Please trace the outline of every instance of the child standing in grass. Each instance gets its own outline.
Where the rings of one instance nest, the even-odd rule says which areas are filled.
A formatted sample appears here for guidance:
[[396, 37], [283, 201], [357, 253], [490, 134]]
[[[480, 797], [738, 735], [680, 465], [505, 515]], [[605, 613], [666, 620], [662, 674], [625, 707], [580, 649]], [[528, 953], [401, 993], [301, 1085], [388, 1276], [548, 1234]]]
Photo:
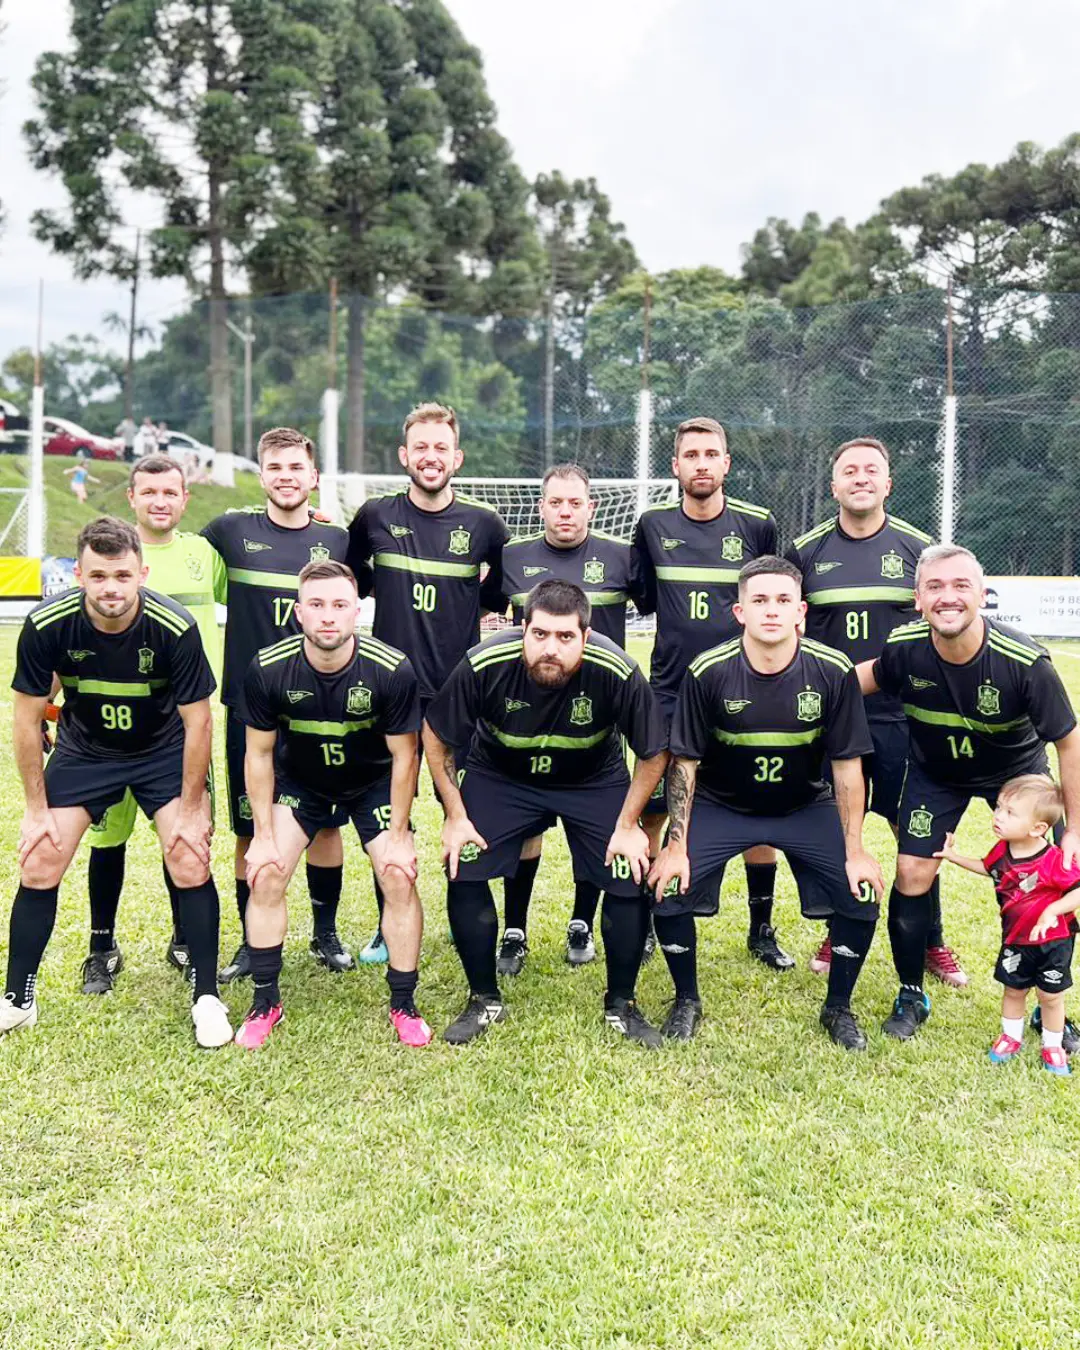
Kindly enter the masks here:
[[1077, 925], [1074, 915], [1080, 905], [1080, 868], [1065, 869], [1061, 851], [1047, 836], [1065, 814], [1062, 788], [1046, 775], [1030, 774], [1013, 778], [1001, 787], [993, 814], [993, 829], [999, 840], [982, 861], [957, 853], [951, 833], [938, 856], [994, 882], [1003, 928], [1003, 941], [994, 976], [1003, 985], [1002, 1032], [989, 1051], [991, 1061], [1003, 1064], [1021, 1051], [1028, 990], [1036, 987], [1041, 1021], [1043, 1066], [1056, 1075], [1071, 1073], [1063, 1044], [1065, 1027], [1064, 991], [1072, 985], [1071, 962]]

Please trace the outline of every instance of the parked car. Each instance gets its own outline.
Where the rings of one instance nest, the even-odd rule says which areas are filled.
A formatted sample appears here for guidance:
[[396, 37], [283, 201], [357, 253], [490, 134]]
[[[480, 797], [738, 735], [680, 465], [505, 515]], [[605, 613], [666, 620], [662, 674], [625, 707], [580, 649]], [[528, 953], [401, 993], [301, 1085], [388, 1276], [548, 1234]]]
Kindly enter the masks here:
[[29, 430], [29, 421], [13, 403], [0, 398], [0, 444], [9, 449], [23, 447], [28, 438]]
[[99, 436], [65, 419], [46, 415], [43, 420], [45, 440], [44, 453], [48, 455], [74, 455], [80, 449], [93, 458], [103, 460], [119, 460], [123, 458], [123, 443], [120, 438]]
[[[215, 455], [213, 447], [198, 440], [186, 433], [169, 430], [168, 452], [183, 463], [187, 455], [194, 453], [201, 467], [206, 468], [213, 466]], [[233, 466], [235, 470], [258, 472], [257, 464], [238, 455], [233, 455]]]

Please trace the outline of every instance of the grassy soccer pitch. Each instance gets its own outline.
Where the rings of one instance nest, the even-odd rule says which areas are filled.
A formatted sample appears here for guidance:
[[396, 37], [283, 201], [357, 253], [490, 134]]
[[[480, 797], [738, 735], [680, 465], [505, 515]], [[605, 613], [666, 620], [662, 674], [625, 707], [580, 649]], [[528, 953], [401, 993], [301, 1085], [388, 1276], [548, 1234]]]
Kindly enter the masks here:
[[[0, 1041], [0, 1347], [168, 1348], [432, 1347], [745, 1347], [1052, 1346], [1080, 1339], [1072, 1281], [1080, 1254], [1080, 1085], [1045, 1074], [1030, 1034], [1021, 1063], [994, 1068], [985, 1054], [999, 1027], [999, 991], [991, 977], [1000, 931], [990, 885], [952, 868], [945, 883], [946, 933], [973, 979], [966, 992], [932, 988], [933, 1016], [914, 1044], [886, 1043], [878, 1029], [895, 991], [883, 922], [855, 998], [871, 1047], [858, 1058], [835, 1050], [815, 1022], [825, 983], [805, 969], [822, 929], [800, 920], [789, 874], [781, 867], [778, 930], [800, 967], [780, 977], [747, 959], [742, 865], [732, 866], [720, 916], [700, 926], [705, 1023], [695, 1043], [652, 1055], [617, 1039], [601, 1025], [602, 961], [575, 974], [561, 960], [572, 889], [561, 839], [549, 834], [535, 899], [527, 970], [504, 988], [511, 1018], [470, 1049], [404, 1050], [391, 1037], [382, 968], [335, 977], [316, 969], [306, 950], [311, 921], [302, 883], [295, 894], [283, 982], [288, 1018], [263, 1053], [195, 1048], [180, 979], [164, 964], [169, 915], [153, 833], [142, 823], [132, 842], [118, 932], [128, 965], [113, 996], [90, 1000], [77, 992], [87, 924], [84, 850], [61, 890], [60, 920], [41, 973], [39, 1027]], [[460, 1010], [465, 986], [446, 929], [437, 859], [438, 823], [427, 777], [417, 814], [428, 925], [418, 1002], [438, 1031]], [[356, 947], [374, 927], [370, 874], [350, 838], [340, 931]], [[3, 952], [22, 798], [9, 753], [3, 766]], [[231, 838], [223, 826], [215, 848], [226, 957], [239, 936], [231, 883]], [[659, 955], [639, 983], [643, 1008], [659, 1017], [670, 983]], [[989, 846], [988, 815], [974, 808], [960, 835], [968, 852]], [[876, 820], [868, 833], [891, 878], [892, 839]], [[1080, 660], [1064, 653], [1057, 663], [1080, 705]], [[0, 641], [6, 685], [17, 633], [2, 629]], [[246, 987], [225, 993], [237, 1021], [247, 1009]]]

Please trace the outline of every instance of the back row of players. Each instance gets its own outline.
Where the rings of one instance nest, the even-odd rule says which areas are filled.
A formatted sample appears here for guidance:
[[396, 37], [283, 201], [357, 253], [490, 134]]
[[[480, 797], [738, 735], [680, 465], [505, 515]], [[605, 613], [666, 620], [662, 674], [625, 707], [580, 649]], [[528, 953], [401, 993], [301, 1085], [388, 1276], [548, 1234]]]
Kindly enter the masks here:
[[[228, 603], [223, 676], [230, 820], [236, 837], [236, 897], [246, 939], [220, 979], [252, 977], [256, 995], [236, 1041], [261, 1046], [283, 1014], [279, 989], [287, 884], [305, 851], [317, 958], [334, 970], [353, 964], [335, 929], [343, 875], [340, 827], [351, 818], [372, 861], [382, 923], [361, 957], [389, 958], [390, 1019], [403, 1042], [425, 1045], [432, 1033], [414, 1005], [422, 922], [410, 821], [420, 729], [443, 810], [449, 922], [471, 995], [444, 1038], [464, 1044], [505, 1015], [496, 976], [520, 971], [542, 833], [561, 818], [574, 862], [575, 904], [566, 943], [572, 965], [593, 959], [593, 922], [601, 892], [609, 1025], [647, 1045], [661, 1041], [633, 995], [653, 916], [676, 993], [661, 1033], [689, 1039], [701, 1018], [694, 916], [715, 913], [725, 863], [743, 852], [750, 909], [749, 952], [777, 971], [793, 966], [771, 926], [777, 846], [789, 857], [806, 917], [826, 919], [829, 935], [811, 965], [830, 977], [821, 1022], [839, 1045], [864, 1047], [850, 999], [878, 919], [882, 874], [861, 843], [865, 802], [891, 822], [901, 847], [888, 924], [901, 989], [884, 1031], [907, 1039], [928, 1016], [924, 968], [955, 985], [967, 980], [941, 933], [936, 857], [973, 794], [992, 800], [1006, 779], [1046, 769], [1045, 741], [1057, 743], [1068, 818], [1079, 812], [1075, 717], [1046, 653], [1026, 636], [980, 616], [982, 570], [967, 551], [943, 547], [885, 510], [891, 486], [887, 448], [863, 437], [834, 453], [832, 489], [840, 510], [778, 557], [772, 514], [724, 493], [730, 459], [722, 426], [704, 417], [679, 426], [672, 460], [682, 499], [642, 514], [631, 546], [593, 531], [588, 475], [564, 465], [544, 477], [541, 534], [513, 542], [497, 512], [452, 490], [463, 459], [453, 410], [427, 403], [409, 413], [399, 453], [410, 488], [365, 502], [347, 532], [310, 512], [317, 475], [312, 442], [287, 428], [265, 433], [258, 448], [267, 507], [227, 512], [196, 537], [176, 531], [188, 497], [179, 465], [160, 457], [135, 465], [129, 497], [138, 527], [98, 520], [78, 540], [78, 588], [35, 607], [23, 628], [15, 678], [15, 754], [27, 796], [0, 1032], [34, 1024], [36, 974], [55, 919], [58, 883], [91, 824], [91, 951], [83, 971], [86, 992], [110, 989], [122, 962], [114, 931], [125, 844], [140, 806], [157, 824], [175, 919], [169, 960], [192, 973], [196, 1040], [218, 1046], [233, 1036], [217, 987], [218, 897], [209, 869], [210, 692], [215, 600]], [[649, 681], [624, 650], [627, 601], [658, 619]], [[65, 690], [56, 747], [43, 769], [39, 727], [55, 688]], [[517, 625], [475, 645], [482, 611], [510, 607]], [[357, 636], [358, 585], [376, 597], [373, 637]], [[501, 946], [489, 881], [505, 877], [507, 920]], [[637, 756], [630, 778], [623, 738]]]

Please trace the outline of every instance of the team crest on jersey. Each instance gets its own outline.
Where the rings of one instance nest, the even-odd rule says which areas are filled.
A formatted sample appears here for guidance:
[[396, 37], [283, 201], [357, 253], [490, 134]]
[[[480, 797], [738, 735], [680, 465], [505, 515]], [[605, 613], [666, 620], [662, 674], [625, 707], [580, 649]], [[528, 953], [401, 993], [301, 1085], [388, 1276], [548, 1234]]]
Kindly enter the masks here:
[[185, 563], [190, 576], [195, 581], [202, 581], [205, 575], [203, 563], [201, 559], [193, 555], [189, 554], [185, 556]]
[[90, 656], [94, 655], [94, 651], [87, 649], [79, 649], [75, 650], [69, 650], [67, 653], [69, 659], [78, 664]]
[[473, 841], [468, 841], [461, 846], [459, 853], [459, 863], [471, 863], [476, 862], [480, 855], [481, 850], [478, 844]]
[[525, 566], [523, 569], [524, 576], [531, 577], [550, 570], [542, 566]]
[[661, 546], [666, 551], [670, 551], [686, 542], [680, 539], [668, 538], [661, 538]]
[[395, 538], [402, 538], [412, 534], [412, 530], [408, 527], [395, 524], [391, 524], [389, 527], [390, 534]]
[[744, 557], [744, 541], [739, 535], [729, 534], [722, 539], [721, 556], [725, 561], [741, 562]]
[[1018, 886], [1020, 892], [1029, 893], [1035, 889], [1038, 884], [1039, 876], [1038, 871], [1034, 871], [1023, 875], [1019, 881]]
[[822, 714], [822, 698], [820, 693], [812, 689], [808, 688], [798, 694], [797, 699], [796, 716], [798, 720], [808, 722], [818, 721]]
[[452, 554], [465, 555], [469, 553], [471, 545], [471, 532], [462, 528], [456, 528], [450, 532], [449, 550]]
[[249, 821], [253, 820], [253, 813], [250, 800], [247, 794], [243, 794], [238, 797], [237, 805], [239, 818], [245, 821]]
[[750, 706], [752, 701], [747, 699], [724, 699], [724, 710], [730, 714], [737, 714], [742, 712], [746, 707]]
[[985, 716], [995, 716], [1000, 714], [1000, 691], [989, 682], [985, 682], [978, 687], [976, 702], [976, 710]]
[[881, 563], [881, 574], [883, 578], [892, 579], [904, 579], [904, 560], [896, 551], [891, 551], [882, 556]]
[[308, 697], [312, 697], [313, 693], [309, 690], [287, 690], [286, 696], [290, 704], [295, 704]]
[[843, 565], [840, 561], [830, 561], [815, 563], [814, 568], [816, 574], [825, 574]]
[[152, 672], [154, 663], [155, 655], [154, 650], [147, 648], [140, 648], [138, 651], [138, 670], [140, 674], [148, 674]]
[[583, 570], [583, 579], [586, 584], [602, 584], [605, 579], [605, 565], [603, 561], [594, 558], [585, 562]]
[[353, 714], [364, 715], [371, 711], [372, 703], [372, 691], [361, 684], [348, 689], [346, 701], [346, 711]]
[[587, 725], [593, 721], [593, 707], [591, 698], [580, 694], [572, 700], [569, 721], [575, 725]]
[[931, 836], [934, 816], [924, 806], [913, 810], [909, 816], [908, 833], [914, 838], [925, 839]]
[[245, 552], [253, 553], [272, 549], [272, 545], [260, 542], [252, 541], [244, 537], [243, 542]]
[[312, 545], [310, 551], [310, 562], [315, 563], [328, 561], [330, 558], [330, 550], [324, 544]]
[[526, 702], [509, 698], [505, 698], [505, 708], [507, 713], [513, 713], [532, 706]]

